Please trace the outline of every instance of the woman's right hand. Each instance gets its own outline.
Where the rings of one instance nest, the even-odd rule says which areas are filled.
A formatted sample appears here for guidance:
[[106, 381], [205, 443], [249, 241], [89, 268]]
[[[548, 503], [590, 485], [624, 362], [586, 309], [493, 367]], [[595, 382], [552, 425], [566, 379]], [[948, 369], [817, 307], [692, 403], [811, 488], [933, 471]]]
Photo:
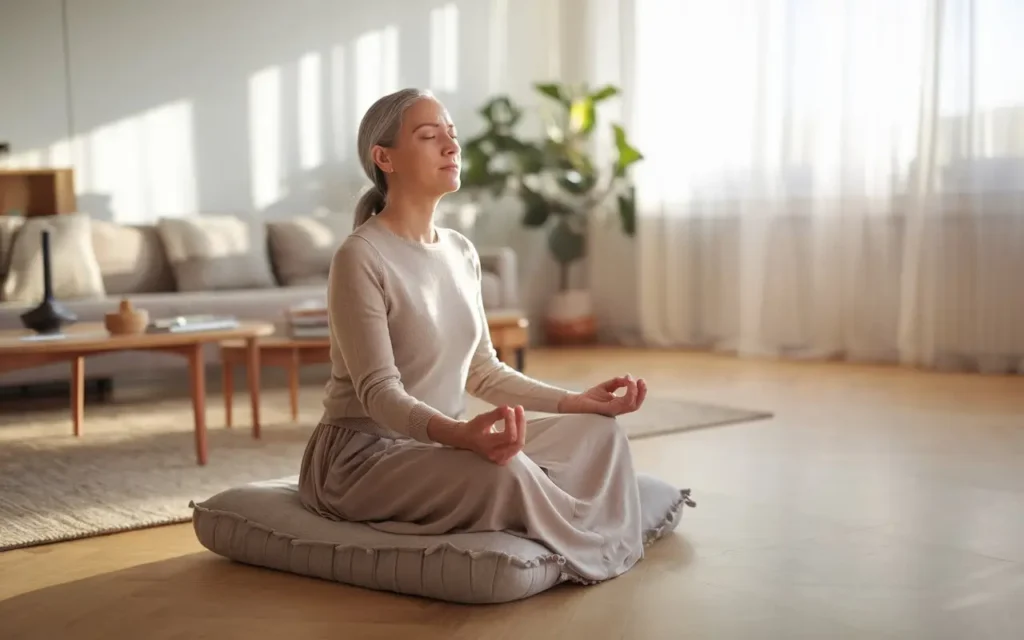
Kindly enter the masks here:
[[[526, 423], [523, 406], [510, 407], [502, 406], [481, 414], [464, 423], [460, 437], [462, 448], [470, 450], [498, 465], [504, 465], [523, 449], [526, 439]], [[504, 422], [504, 431], [496, 432], [491, 429], [498, 422]]]

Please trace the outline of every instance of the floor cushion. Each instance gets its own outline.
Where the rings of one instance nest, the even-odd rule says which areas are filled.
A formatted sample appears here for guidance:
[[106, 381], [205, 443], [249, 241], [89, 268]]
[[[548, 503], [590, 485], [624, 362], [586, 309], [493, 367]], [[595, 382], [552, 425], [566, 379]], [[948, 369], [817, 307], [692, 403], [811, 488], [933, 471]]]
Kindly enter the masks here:
[[[242, 563], [373, 589], [460, 603], [501, 603], [527, 598], [565, 581], [561, 569], [563, 559], [538, 543], [503, 532], [459, 533], [433, 537], [384, 533], [363, 524], [331, 521], [306, 510], [299, 501], [296, 475], [291, 477], [244, 485], [221, 492], [200, 503], [192, 503], [194, 529], [201, 544], [214, 553]], [[680, 491], [654, 477], [638, 476], [646, 545], [676, 528], [684, 503], [691, 504], [688, 490]]]

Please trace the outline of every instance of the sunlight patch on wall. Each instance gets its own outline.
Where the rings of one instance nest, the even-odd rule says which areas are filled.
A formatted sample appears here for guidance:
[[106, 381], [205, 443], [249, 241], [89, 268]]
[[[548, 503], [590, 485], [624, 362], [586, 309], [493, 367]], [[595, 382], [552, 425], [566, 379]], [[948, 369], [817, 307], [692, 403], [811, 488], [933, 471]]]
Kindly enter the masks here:
[[431, 87], [433, 91], [455, 93], [458, 89], [459, 14], [457, 6], [453, 3], [448, 4], [432, 9], [430, 18], [431, 68]]
[[249, 83], [249, 105], [251, 192], [254, 207], [262, 209], [279, 200], [284, 194], [281, 171], [281, 72], [279, 67], [270, 67], [262, 70], [251, 76]]
[[331, 103], [331, 119], [333, 130], [333, 146], [335, 158], [340, 161], [346, 160], [350, 152], [349, 145], [349, 131], [345, 105], [347, 95], [345, 82], [346, 78], [345, 67], [346, 59], [344, 47], [336, 44], [331, 51], [330, 71]]
[[356, 128], [367, 110], [378, 98], [399, 89], [398, 46], [398, 34], [396, 26], [388, 26], [382, 29], [366, 33], [360, 36], [355, 43], [355, 64], [356, 74], [355, 91], [355, 124]]
[[146, 192], [147, 206], [139, 218], [140, 222], [150, 220], [152, 212], [159, 215], [185, 215], [194, 213], [197, 207], [193, 136], [193, 120], [191, 103], [180, 102], [153, 109], [143, 114], [141, 121], [141, 137], [140, 162], [144, 181], [147, 186]]
[[489, 93], [494, 94], [504, 92], [507, 86], [507, 62], [509, 17], [508, 0], [494, 0], [491, 4], [491, 18], [489, 26], [490, 42], [490, 49], [488, 57], [490, 62], [489, 75]]
[[14, 153], [0, 158], [0, 168], [7, 169], [16, 169], [21, 170], [39, 168], [49, 165], [44, 158], [44, 154], [41, 150], [35, 149]]
[[81, 136], [76, 136], [72, 139], [62, 139], [52, 144], [49, 149], [49, 159], [48, 166], [55, 167], [76, 167], [75, 175], [76, 189], [81, 191], [89, 181], [86, 174], [87, 166], [85, 162], [86, 152], [85, 142]]
[[309, 170], [321, 165], [323, 160], [322, 139], [322, 73], [321, 54], [314, 52], [305, 54], [300, 60], [298, 67], [298, 123], [300, 143], [300, 162], [302, 170]]
[[[193, 138], [193, 116], [191, 102], [178, 101], [151, 109], [134, 116], [96, 128], [87, 136], [88, 153], [72, 144], [65, 153], [81, 156], [82, 162], [75, 162], [82, 177], [78, 181], [78, 192], [101, 195], [109, 198], [109, 212], [115, 221], [123, 223], [147, 222], [158, 216], [179, 216], [193, 213], [196, 208], [196, 189]], [[104, 213], [95, 211], [93, 215]]]

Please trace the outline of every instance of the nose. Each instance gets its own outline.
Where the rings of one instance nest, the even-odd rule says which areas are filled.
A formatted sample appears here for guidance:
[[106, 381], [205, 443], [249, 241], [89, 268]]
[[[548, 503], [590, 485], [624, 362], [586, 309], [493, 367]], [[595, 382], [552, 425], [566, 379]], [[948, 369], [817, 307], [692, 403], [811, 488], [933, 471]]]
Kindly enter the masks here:
[[450, 135], [446, 134], [443, 146], [443, 155], [447, 156], [456, 154], [461, 150], [457, 140]]

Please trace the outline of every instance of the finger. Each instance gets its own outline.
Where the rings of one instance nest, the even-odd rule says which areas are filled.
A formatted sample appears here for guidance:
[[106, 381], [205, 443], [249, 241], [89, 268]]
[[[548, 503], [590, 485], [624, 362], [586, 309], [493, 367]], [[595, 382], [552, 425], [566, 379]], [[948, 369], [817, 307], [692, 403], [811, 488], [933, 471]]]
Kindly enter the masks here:
[[518, 439], [518, 430], [516, 422], [515, 412], [511, 409], [506, 407], [504, 414], [505, 428], [505, 439], [507, 443], [515, 443]]
[[596, 387], [611, 394], [612, 394], [619, 389], [627, 385], [627, 379], [624, 377], [616, 377], [602, 383]]
[[525, 446], [526, 438], [526, 431], [527, 427], [525, 417], [525, 413], [524, 409], [520, 404], [515, 409], [515, 421], [517, 425], [517, 443], [520, 450]]
[[640, 378], [638, 381], [638, 396], [636, 404], [637, 408], [641, 407], [646, 397], [647, 393], [647, 385], [644, 379]]
[[491, 430], [494, 424], [503, 418], [506, 407], [499, 406], [477, 416], [477, 420], [478, 428], [485, 433]]
[[636, 381], [631, 376], [627, 376], [628, 380], [628, 383], [626, 395], [626, 403], [628, 407], [635, 409], [638, 390]]

